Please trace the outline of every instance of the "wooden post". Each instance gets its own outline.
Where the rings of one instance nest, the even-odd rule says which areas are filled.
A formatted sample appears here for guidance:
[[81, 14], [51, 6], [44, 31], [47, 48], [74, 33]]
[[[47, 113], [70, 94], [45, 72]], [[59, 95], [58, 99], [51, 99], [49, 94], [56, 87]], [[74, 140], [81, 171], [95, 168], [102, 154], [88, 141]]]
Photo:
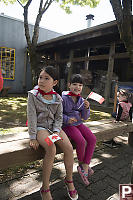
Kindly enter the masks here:
[[114, 101], [113, 113], [114, 112], [116, 112], [116, 108], [117, 100], [117, 95], [118, 87], [118, 83], [116, 83], [115, 88]]
[[112, 43], [110, 47], [109, 58], [108, 66], [107, 79], [105, 87], [105, 101], [106, 99], [105, 103], [107, 107], [109, 104], [110, 92], [111, 88], [112, 76], [113, 72], [114, 62], [115, 48], [115, 43]]

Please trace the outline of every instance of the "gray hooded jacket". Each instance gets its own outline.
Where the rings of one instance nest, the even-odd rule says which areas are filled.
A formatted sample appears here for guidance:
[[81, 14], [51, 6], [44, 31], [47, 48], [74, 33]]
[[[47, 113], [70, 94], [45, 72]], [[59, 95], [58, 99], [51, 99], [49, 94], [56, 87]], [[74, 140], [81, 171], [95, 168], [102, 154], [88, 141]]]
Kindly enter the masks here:
[[54, 103], [48, 104], [43, 102], [40, 96], [40, 93], [38, 93], [37, 86], [32, 90], [28, 92], [28, 99], [27, 110], [28, 126], [28, 130], [30, 138], [31, 139], [36, 139], [37, 131], [37, 127], [42, 127], [48, 129], [49, 129], [54, 132], [60, 132], [62, 126], [63, 116], [62, 117], [63, 110], [62, 103], [62, 99], [59, 94], [56, 94], [56, 99]]

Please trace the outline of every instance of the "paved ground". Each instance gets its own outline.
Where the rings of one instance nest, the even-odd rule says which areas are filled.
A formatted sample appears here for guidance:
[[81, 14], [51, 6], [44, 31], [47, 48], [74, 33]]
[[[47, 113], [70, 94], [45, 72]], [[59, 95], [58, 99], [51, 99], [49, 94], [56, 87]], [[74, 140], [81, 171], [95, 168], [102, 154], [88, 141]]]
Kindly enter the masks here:
[[[133, 155], [133, 151], [127, 144], [127, 135], [124, 137], [119, 137], [119, 141], [122, 142], [122, 146], [118, 148], [112, 149], [108, 147], [101, 146], [95, 150], [93, 158], [91, 162], [91, 166], [95, 172], [93, 176], [90, 179], [90, 185], [87, 187], [83, 184], [78, 174], [76, 169], [77, 165], [76, 153], [75, 155], [74, 176], [75, 186], [78, 191], [79, 195], [79, 200], [119, 200], [119, 184], [126, 184], [130, 183], [130, 173], [131, 163]], [[30, 173], [20, 178], [4, 183], [0, 184], [0, 200], [18, 200], [16, 199], [25, 200], [40, 200], [39, 189], [41, 185], [41, 171], [34, 171], [31, 169]], [[64, 173], [65, 173], [61, 155], [60, 155], [57, 160], [54, 164], [53, 170], [51, 178], [51, 188], [52, 194], [55, 200], [69, 200], [63, 181]]]

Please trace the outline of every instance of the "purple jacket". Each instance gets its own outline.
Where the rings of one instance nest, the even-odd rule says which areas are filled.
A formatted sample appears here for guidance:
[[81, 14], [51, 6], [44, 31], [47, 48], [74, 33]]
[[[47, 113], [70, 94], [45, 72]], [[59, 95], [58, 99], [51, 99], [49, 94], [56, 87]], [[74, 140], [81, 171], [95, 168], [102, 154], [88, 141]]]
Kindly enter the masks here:
[[[83, 120], [87, 120], [89, 118], [90, 114], [90, 108], [88, 109], [85, 108], [83, 103], [83, 101], [84, 101], [82, 97], [78, 97], [78, 99], [77, 103], [74, 102], [71, 96], [67, 95], [68, 92], [63, 92], [62, 96], [63, 102], [62, 101], [63, 105], [63, 127], [68, 126], [76, 126], [84, 122], [81, 121]], [[73, 123], [74, 124], [69, 124], [68, 122], [71, 117], [73, 117], [77, 119], [77, 122]], [[82, 105], [80, 108], [81, 103]]]

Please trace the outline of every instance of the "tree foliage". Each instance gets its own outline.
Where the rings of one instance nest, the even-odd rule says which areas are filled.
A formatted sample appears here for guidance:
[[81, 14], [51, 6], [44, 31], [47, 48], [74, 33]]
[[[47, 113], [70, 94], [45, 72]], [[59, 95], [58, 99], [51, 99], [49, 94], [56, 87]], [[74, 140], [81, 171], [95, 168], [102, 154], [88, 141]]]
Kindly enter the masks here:
[[[0, 2], [2, 2], [6, 4], [7, 5], [9, 4], [7, 3], [13, 4], [18, 0], [0, 0]], [[23, 4], [28, 1], [26, 0], [21, 0], [21, 3]]]
[[65, 13], [71, 13], [71, 5], [77, 5], [82, 6], [82, 7], [87, 5], [91, 7], [92, 8], [97, 6], [100, 0], [40, 0], [40, 4], [38, 1], [39, 6], [38, 15], [37, 13], [33, 34], [31, 39], [28, 22], [28, 10], [32, 2], [32, 0], [0, 0], [1, 1], [5, 3], [5, 4], [18, 2], [23, 8], [24, 10], [24, 22], [25, 34], [28, 47], [29, 54], [31, 67], [33, 80], [33, 84], [35, 83], [34, 78], [36, 78], [37, 72], [38, 71], [37, 66], [38, 60], [36, 52], [36, 48], [38, 40], [39, 34], [39, 25], [43, 15], [47, 10], [53, 2], [57, 2], [60, 6], [62, 8], [67, 12]]
[[88, 4], [89, 7], [94, 8], [97, 6], [100, 0], [56, 0], [56, 3], [57, 1], [60, 5], [60, 7], [64, 9], [67, 13], [71, 13], [71, 10], [70, 5], [77, 5], [82, 6], [80, 7], [87, 6]]

